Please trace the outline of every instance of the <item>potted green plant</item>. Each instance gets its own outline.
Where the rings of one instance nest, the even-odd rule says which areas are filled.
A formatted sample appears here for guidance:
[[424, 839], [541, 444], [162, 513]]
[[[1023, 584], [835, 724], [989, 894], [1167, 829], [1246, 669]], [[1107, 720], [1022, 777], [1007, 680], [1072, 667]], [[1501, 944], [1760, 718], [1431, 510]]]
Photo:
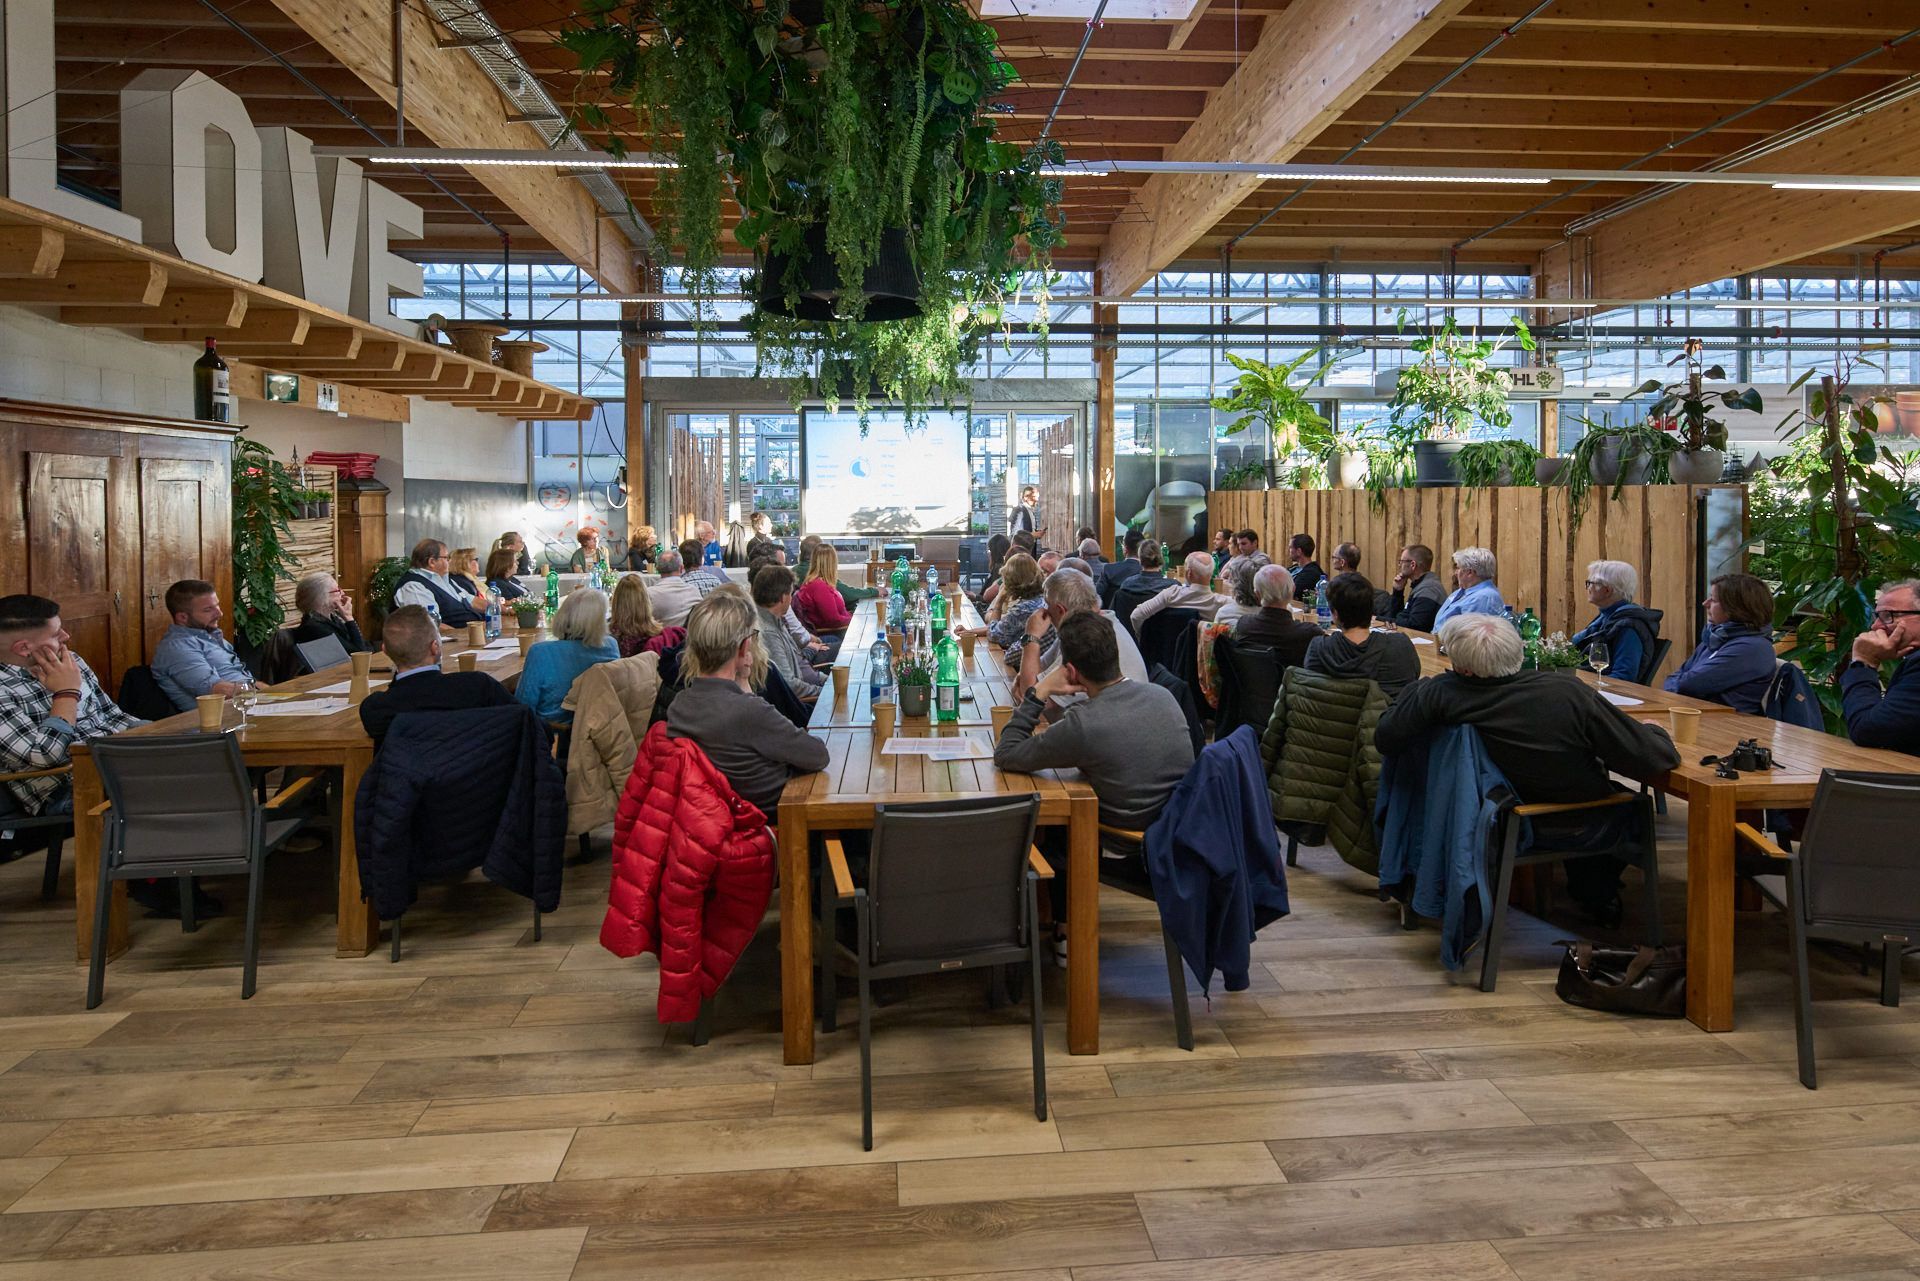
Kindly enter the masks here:
[[[1450, 313], [1437, 326], [1411, 343], [1416, 359], [1399, 371], [1390, 405], [1386, 434], [1391, 447], [1409, 459], [1415, 485], [1458, 485], [1454, 461], [1476, 419], [1501, 432], [1512, 422], [1507, 398], [1512, 386], [1511, 375], [1490, 362], [1511, 340], [1529, 352], [1537, 345], [1521, 317], [1512, 316], [1513, 335], [1487, 339], [1462, 331]], [[1407, 314], [1402, 310], [1398, 321], [1404, 329]]]
[[375, 620], [382, 621], [393, 608], [393, 595], [401, 579], [412, 567], [407, 557], [386, 557], [377, 561], [369, 572], [366, 600]]
[[1685, 376], [1678, 382], [1663, 385], [1658, 379], [1647, 380], [1633, 394], [1661, 393], [1649, 412], [1656, 428], [1674, 436], [1675, 444], [1668, 463], [1674, 482], [1685, 484], [1708, 484], [1720, 479], [1728, 436], [1725, 424], [1709, 414], [1709, 402], [1716, 400], [1727, 408], [1761, 412], [1762, 399], [1756, 390], [1706, 392], [1703, 382], [1724, 380], [1727, 374], [1722, 366], [1704, 367], [1702, 339], [1686, 338], [1682, 352], [1669, 365], [1685, 361]]
[[1259, 462], [1248, 462], [1224, 468], [1217, 487], [1222, 490], [1235, 491], [1264, 490], [1268, 488], [1268, 475], [1266, 466]]
[[929, 713], [934, 675], [932, 667], [916, 656], [900, 660], [896, 674], [900, 715], [904, 717], [925, 717]]
[[278, 583], [290, 576], [296, 564], [286, 545], [292, 539], [289, 522], [295, 519], [302, 492], [288, 468], [264, 445], [241, 435], [233, 439], [231, 469], [231, 552], [233, 576], [233, 613], [235, 630], [255, 647], [264, 645], [284, 620], [285, 612], [278, 600]]
[[[1302, 367], [1319, 353], [1312, 348], [1287, 363], [1269, 364], [1225, 352], [1227, 359], [1240, 371], [1230, 394], [1211, 400], [1213, 410], [1238, 415], [1222, 429], [1223, 436], [1237, 435], [1256, 425], [1267, 429], [1272, 458], [1284, 459], [1300, 450], [1316, 456], [1332, 436], [1331, 424], [1303, 394], [1303, 388], [1318, 382], [1334, 362], [1330, 360], [1296, 386], [1293, 379]], [[1265, 486], [1223, 484], [1222, 488], [1257, 488]], [[1264, 478], [1266, 469], [1256, 466], [1256, 470]]]
[[1461, 484], [1467, 487], [1533, 486], [1537, 484], [1536, 465], [1542, 457], [1539, 449], [1525, 441], [1514, 438], [1467, 442], [1455, 456], [1455, 469]]

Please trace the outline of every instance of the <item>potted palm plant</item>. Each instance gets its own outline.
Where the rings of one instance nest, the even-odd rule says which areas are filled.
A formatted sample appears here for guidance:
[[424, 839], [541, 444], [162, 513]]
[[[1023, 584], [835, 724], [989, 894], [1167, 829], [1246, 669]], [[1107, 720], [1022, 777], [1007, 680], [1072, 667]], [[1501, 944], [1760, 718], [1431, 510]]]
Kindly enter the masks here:
[[1256, 425], [1267, 429], [1272, 457], [1282, 460], [1300, 450], [1318, 456], [1333, 438], [1332, 426], [1304, 394], [1304, 388], [1317, 382], [1334, 362], [1329, 361], [1296, 385], [1294, 375], [1319, 352], [1313, 348], [1284, 363], [1270, 364], [1226, 353], [1227, 359], [1240, 371], [1230, 394], [1211, 400], [1213, 410], [1238, 415], [1222, 429], [1224, 436], [1237, 435]]
[[1685, 361], [1685, 376], [1678, 382], [1663, 385], [1658, 379], [1650, 379], [1637, 388], [1634, 394], [1661, 393], [1650, 412], [1657, 428], [1672, 435], [1676, 444], [1668, 461], [1673, 481], [1684, 484], [1706, 484], [1718, 480], [1723, 469], [1727, 435], [1726, 425], [1709, 414], [1709, 401], [1716, 400], [1728, 408], [1761, 412], [1763, 401], [1756, 390], [1707, 392], [1703, 382], [1724, 380], [1727, 374], [1722, 366], [1704, 367], [1702, 339], [1686, 338], [1683, 350], [1669, 365]]
[[[1486, 338], [1463, 332], [1449, 313], [1436, 327], [1410, 344], [1416, 361], [1402, 368], [1397, 377], [1386, 434], [1394, 452], [1410, 458], [1414, 484], [1426, 486], [1459, 484], [1454, 462], [1476, 420], [1502, 432], [1512, 423], [1507, 398], [1512, 386], [1510, 374], [1490, 363], [1510, 338]], [[1516, 314], [1510, 339], [1529, 352], [1536, 345], [1526, 324]], [[1406, 312], [1400, 313], [1400, 325], [1405, 326]]]

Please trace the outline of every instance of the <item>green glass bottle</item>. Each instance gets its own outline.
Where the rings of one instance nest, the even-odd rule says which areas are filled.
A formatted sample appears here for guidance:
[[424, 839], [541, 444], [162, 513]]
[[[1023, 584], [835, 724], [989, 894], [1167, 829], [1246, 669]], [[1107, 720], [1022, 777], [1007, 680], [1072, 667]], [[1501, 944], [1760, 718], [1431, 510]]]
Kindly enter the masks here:
[[948, 634], [948, 608], [945, 594], [935, 591], [929, 597], [930, 625], [932, 637], [936, 643]]
[[935, 698], [935, 720], [941, 722], [958, 722], [959, 716], [960, 648], [956, 639], [949, 633], [942, 636], [934, 646], [936, 665]]

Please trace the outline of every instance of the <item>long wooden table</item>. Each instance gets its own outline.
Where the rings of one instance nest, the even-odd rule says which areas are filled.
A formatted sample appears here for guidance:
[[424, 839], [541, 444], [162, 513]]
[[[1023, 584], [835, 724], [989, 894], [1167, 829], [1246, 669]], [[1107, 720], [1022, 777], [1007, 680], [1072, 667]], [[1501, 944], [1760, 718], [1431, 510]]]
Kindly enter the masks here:
[[[357, 708], [351, 707], [323, 716], [255, 716], [237, 735], [248, 765], [265, 767], [296, 766], [338, 769], [342, 777], [334, 795], [332, 815], [338, 848], [338, 903], [337, 956], [363, 956], [378, 944], [379, 924], [361, 890], [353, 823], [355, 797], [361, 779], [374, 758], [374, 745], [362, 728]], [[76, 743], [72, 750], [75, 822], [76, 954], [82, 960], [89, 955], [99, 873], [101, 822], [92, 812], [103, 799], [99, 777], [85, 744]], [[303, 695], [351, 679], [350, 664], [342, 664], [262, 690], [269, 695]], [[125, 884], [115, 882], [108, 926], [108, 958], [119, 955], [129, 944]], [[201, 733], [196, 710], [125, 731], [126, 737]], [[498, 660], [477, 662], [476, 668], [512, 687], [521, 670], [522, 659], [517, 647]], [[464, 640], [443, 640], [443, 670], [458, 671], [458, 655], [467, 648]], [[238, 714], [229, 703], [222, 732], [238, 727]], [[385, 657], [376, 653], [374, 681], [386, 679]]]
[[[779, 804], [780, 916], [784, 1057], [788, 1064], [811, 1063], [814, 1057], [814, 906], [808, 853], [811, 832], [872, 828], [876, 806], [993, 795], [1039, 796], [1039, 824], [1068, 827], [1068, 1049], [1073, 1055], [1099, 1052], [1098, 962], [1098, 808], [1092, 789], [1073, 771], [1048, 771], [1034, 775], [1001, 772], [989, 760], [936, 762], [917, 756], [886, 756], [873, 740], [867, 652], [880, 631], [872, 601], [857, 608], [835, 663], [849, 672], [848, 697], [837, 700], [830, 682], [818, 697], [810, 729], [829, 746], [830, 762], [825, 770], [790, 780]], [[899, 719], [894, 734], [901, 736], [969, 734], [991, 743], [991, 707], [1011, 705], [1011, 684], [1000, 651], [981, 636], [964, 676], [975, 699], [963, 704], [960, 724], [937, 725], [924, 718]], [[959, 611], [960, 626], [980, 627], [979, 615], [962, 594]]]

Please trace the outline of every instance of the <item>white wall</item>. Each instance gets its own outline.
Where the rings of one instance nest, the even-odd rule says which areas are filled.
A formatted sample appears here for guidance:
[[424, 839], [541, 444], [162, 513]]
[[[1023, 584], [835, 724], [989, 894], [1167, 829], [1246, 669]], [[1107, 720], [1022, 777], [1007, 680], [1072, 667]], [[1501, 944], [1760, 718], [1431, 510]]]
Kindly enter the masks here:
[[528, 476], [527, 426], [524, 422], [484, 412], [415, 398], [412, 403], [412, 419], [405, 427], [406, 474], [424, 479], [526, 484]]
[[336, 452], [365, 452], [379, 454], [374, 476], [389, 487], [386, 555], [404, 554], [403, 537], [405, 486], [404, 425], [397, 422], [339, 415], [296, 405], [246, 400], [240, 406], [245, 435], [267, 446], [282, 460], [291, 463], [296, 453], [303, 458], [315, 449]]
[[192, 364], [200, 354], [187, 344], [150, 344], [112, 328], [64, 325], [44, 312], [19, 306], [0, 306], [0, 396], [179, 418], [192, 417]]

